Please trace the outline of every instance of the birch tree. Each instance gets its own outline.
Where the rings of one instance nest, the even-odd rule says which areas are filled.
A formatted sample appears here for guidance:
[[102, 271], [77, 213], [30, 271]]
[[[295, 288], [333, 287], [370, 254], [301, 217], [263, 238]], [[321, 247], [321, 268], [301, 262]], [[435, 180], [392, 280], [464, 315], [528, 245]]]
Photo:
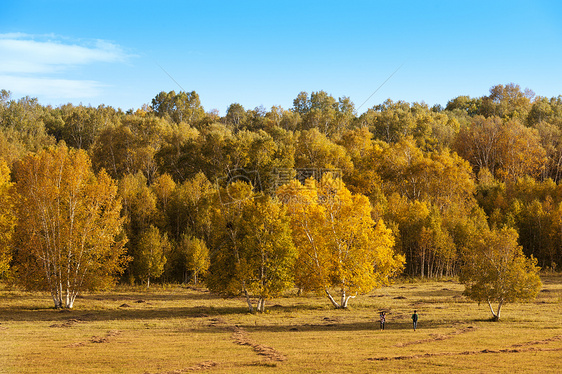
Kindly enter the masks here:
[[279, 295], [285, 290], [294, 285], [294, 267], [296, 256], [296, 250], [292, 240], [289, 218], [286, 213], [286, 208], [266, 195], [247, 204], [244, 214], [244, 221], [245, 234], [242, 242], [246, 250], [245, 262], [248, 266], [248, 287], [257, 298], [257, 312], [264, 312], [266, 300]]
[[92, 170], [90, 160], [84, 151], [71, 151], [64, 145], [26, 156], [15, 167], [16, 188], [19, 195], [17, 206], [18, 218], [16, 229], [16, 251], [18, 255], [18, 278], [29, 288], [45, 289], [51, 293], [55, 308], [72, 308], [77, 295], [83, 290], [105, 287], [113, 284], [116, 275], [122, 272], [127, 259], [124, 255], [124, 240], [122, 236], [121, 202], [117, 197], [117, 188], [114, 181], [102, 170], [96, 176]]
[[[341, 181], [326, 174], [318, 184], [310, 179], [305, 186], [296, 181], [281, 187], [278, 192], [279, 199], [286, 203], [291, 218], [294, 242], [298, 251], [296, 282], [298, 286], [305, 290], [322, 290], [335, 308], [347, 308], [349, 300], [357, 295], [389, 283], [390, 278], [403, 270], [404, 257], [393, 252], [394, 238], [391, 232], [380, 219], [376, 224], [371, 217], [372, 208], [367, 197], [359, 194], [352, 195]], [[338, 302], [332, 293], [335, 287], [341, 300]]]
[[158, 228], [152, 225], [148, 229], [140, 235], [140, 239], [137, 247], [137, 270], [142, 280], [146, 282], [147, 288], [149, 288], [151, 279], [158, 278], [163, 274], [165, 265], [167, 261], [166, 253], [168, 255], [171, 246], [166, 233], [161, 234]]
[[[460, 279], [465, 285], [465, 295], [478, 302], [487, 302], [495, 322], [500, 319], [502, 306], [508, 302], [526, 301], [534, 299], [542, 286], [538, 272], [537, 261], [534, 257], [528, 258], [523, 254], [522, 247], [517, 244], [518, 233], [512, 228], [503, 228], [499, 230], [493, 230], [482, 233], [472, 248], [466, 250], [464, 254], [464, 265], [462, 269]], [[495, 311], [493, 303], [498, 303]]]
[[[252, 193], [251, 186], [239, 180], [229, 185], [229, 194], [222, 194], [221, 203], [217, 203], [213, 215], [213, 234], [211, 240], [211, 261], [207, 283], [210, 289], [226, 296], [244, 295], [249, 311], [265, 312], [265, 303], [268, 298], [276, 296], [293, 285], [293, 271], [296, 254], [291, 238], [290, 224], [284, 207], [278, 202], [266, 196], [255, 197]], [[252, 304], [257, 298], [257, 306]]]
[[193, 280], [195, 285], [198, 285], [199, 276], [206, 273], [210, 265], [209, 250], [206, 244], [202, 239], [191, 237], [184, 233], [179, 244], [181, 251], [185, 256], [185, 267], [187, 271], [191, 271]]

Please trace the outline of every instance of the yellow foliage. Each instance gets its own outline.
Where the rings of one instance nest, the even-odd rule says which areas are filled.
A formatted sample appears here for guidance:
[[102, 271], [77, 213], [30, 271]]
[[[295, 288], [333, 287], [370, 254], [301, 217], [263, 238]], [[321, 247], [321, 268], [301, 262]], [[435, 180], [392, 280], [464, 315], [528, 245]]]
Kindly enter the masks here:
[[13, 200], [11, 188], [13, 184], [10, 180], [10, 171], [5, 161], [0, 158], [0, 278], [9, 268], [9, 264], [11, 260], [12, 256], [10, 248], [10, 241], [12, 236], [15, 220], [13, 209]]
[[[518, 233], [512, 228], [503, 228], [499, 230], [493, 230], [482, 233], [472, 248], [468, 248], [464, 254], [464, 264], [461, 274], [460, 280], [466, 285], [465, 294], [472, 299], [479, 302], [487, 302], [495, 319], [499, 319], [502, 305], [506, 303], [531, 300], [536, 297], [542, 285], [538, 273], [537, 261], [533, 257], [528, 258], [523, 254], [522, 247], [517, 244]], [[498, 307], [495, 312], [492, 307], [492, 302], [498, 302]]]
[[43, 288], [50, 291], [56, 307], [72, 307], [77, 294], [84, 289], [103, 287], [114, 283], [114, 274], [122, 272], [125, 261], [123, 245], [125, 241], [115, 239], [121, 232], [123, 220], [120, 216], [121, 204], [114, 181], [103, 170], [96, 176], [92, 171], [89, 158], [84, 151], [71, 151], [63, 145], [26, 156], [20, 161], [15, 170], [17, 191], [19, 195], [16, 234], [18, 248], [19, 280], [30, 288]]
[[[326, 174], [318, 184], [311, 180], [303, 187], [297, 180], [279, 188], [277, 197], [287, 205], [292, 223], [294, 241], [299, 253], [296, 269], [297, 285], [306, 290], [324, 290], [336, 308], [345, 308], [350, 297], [358, 293], [364, 293], [388, 283], [390, 278], [402, 270], [405, 257], [393, 253], [394, 237], [381, 220], [375, 225], [371, 217], [372, 208], [367, 197], [359, 194], [354, 195], [338, 180]], [[335, 286], [339, 291], [342, 303], [336, 303], [329, 290]]]

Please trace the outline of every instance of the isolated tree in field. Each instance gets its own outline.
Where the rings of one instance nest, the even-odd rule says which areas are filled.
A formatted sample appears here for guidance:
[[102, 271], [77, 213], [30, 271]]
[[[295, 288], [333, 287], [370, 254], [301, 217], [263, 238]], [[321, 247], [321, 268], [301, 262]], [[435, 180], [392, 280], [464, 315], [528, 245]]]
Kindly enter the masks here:
[[8, 270], [12, 256], [11, 245], [11, 240], [13, 232], [15, 220], [14, 210], [14, 201], [11, 189], [13, 184], [10, 179], [10, 171], [4, 160], [0, 159], [0, 279], [7, 270]]
[[[465, 285], [465, 295], [475, 301], [488, 303], [491, 312], [494, 320], [499, 320], [502, 306], [506, 303], [521, 301], [527, 301], [535, 298], [542, 285], [538, 273], [539, 269], [536, 265], [537, 261], [533, 257], [528, 258], [523, 254], [522, 247], [517, 244], [518, 233], [510, 227], [485, 232], [478, 238], [472, 248], [466, 249], [464, 256], [464, 262], [460, 279]], [[492, 303], [498, 303], [497, 308], [495, 312]]]
[[118, 240], [123, 221], [120, 215], [121, 203], [117, 196], [117, 188], [114, 182], [103, 170], [97, 175], [93, 173], [89, 159], [85, 151], [71, 151], [64, 145], [24, 157], [15, 167], [16, 188], [19, 195], [17, 206], [18, 210], [18, 220], [16, 228], [16, 250], [18, 254], [18, 278], [29, 288], [40, 288], [50, 291], [56, 308], [72, 308], [76, 297], [80, 291], [114, 285], [115, 275], [121, 273], [126, 262], [124, 254], [124, 240]]
[[292, 285], [295, 253], [290, 234], [290, 223], [283, 206], [269, 197], [254, 197], [250, 185], [240, 181], [228, 185], [229, 194], [221, 194], [221, 198], [217, 203], [213, 215], [213, 227], [210, 270], [207, 283], [210, 289], [226, 296], [244, 295], [250, 312], [254, 311], [251, 297], [257, 297], [257, 311], [264, 312], [265, 300], [275, 296]]
[[[305, 186], [296, 181], [279, 188], [277, 193], [280, 200], [286, 204], [291, 218], [294, 242], [298, 251], [296, 284], [305, 290], [319, 290], [324, 291], [335, 308], [346, 308], [349, 300], [357, 294], [367, 292], [375, 288], [389, 283], [389, 279], [403, 269], [404, 257], [393, 252], [394, 237], [381, 220], [375, 224], [371, 217], [372, 208], [367, 197], [359, 194], [352, 195], [341, 181], [326, 174], [318, 184], [312, 180], [308, 180]], [[331, 288], [337, 288], [341, 300], [338, 304], [332, 295]]]
[[180, 244], [181, 250], [185, 256], [185, 264], [186, 270], [191, 272], [193, 276], [194, 285], [198, 285], [199, 276], [206, 273], [210, 264], [209, 249], [202, 239], [190, 237], [186, 234], [183, 234]]
[[164, 271], [164, 267], [167, 261], [166, 255], [170, 250], [170, 243], [166, 234], [160, 234], [160, 231], [155, 227], [152, 224], [149, 229], [142, 233], [138, 245], [136, 262], [137, 272], [146, 283], [148, 288], [150, 285], [150, 280], [161, 276]]

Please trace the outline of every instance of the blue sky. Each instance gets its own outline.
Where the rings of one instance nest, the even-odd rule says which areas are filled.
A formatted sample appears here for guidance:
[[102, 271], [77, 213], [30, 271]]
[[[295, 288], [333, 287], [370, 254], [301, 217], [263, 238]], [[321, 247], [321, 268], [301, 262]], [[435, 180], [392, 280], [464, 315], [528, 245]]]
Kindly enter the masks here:
[[299, 92], [325, 91], [336, 97], [349, 96], [358, 108], [391, 74], [396, 73], [361, 107], [359, 113], [388, 99], [444, 105], [458, 95], [485, 96], [493, 85], [513, 82], [542, 96], [551, 97], [562, 94], [562, 1], [213, 1], [99, 1], [6, 1], [0, 12], [0, 87], [11, 91], [15, 99], [26, 95], [37, 97], [41, 103], [56, 106], [67, 103], [94, 105], [104, 104], [125, 109], [138, 108], [162, 91], [196, 90], [206, 111], [218, 109], [222, 115], [231, 103], [237, 102], [249, 110], [261, 105], [267, 109], [276, 104], [288, 109]]

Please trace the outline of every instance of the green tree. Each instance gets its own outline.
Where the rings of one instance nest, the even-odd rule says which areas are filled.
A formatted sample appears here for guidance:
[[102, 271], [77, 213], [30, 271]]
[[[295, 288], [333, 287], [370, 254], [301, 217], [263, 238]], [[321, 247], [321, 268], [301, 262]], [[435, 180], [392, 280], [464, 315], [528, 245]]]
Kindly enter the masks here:
[[266, 300], [279, 295], [294, 285], [294, 265], [296, 257], [296, 251], [292, 239], [289, 218], [286, 214], [285, 206], [267, 196], [263, 196], [248, 203], [244, 211], [244, 229], [245, 235], [242, 242], [247, 252], [245, 262], [250, 272], [248, 286], [251, 291], [258, 299], [256, 308], [258, 312], [264, 312]]
[[[525, 257], [521, 247], [517, 244], [518, 234], [514, 229], [505, 228], [482, 232], [471, 248], [467, 249], [464, 254], [464, 262], [460, 279], [465, 285], [465, 295], [478, 302], [484, 302], [488, 304], [494, 320], [500, 320], [502, 306], [507, 303], [530, 300], [536, 297], [542, 285], [538, 273], [539, 269], [536, 265], [537, 261], [533, 257], [529, 258]], [[495, 312], [492, 303], [498, 303]]]
[[101, 105], [96, 108], [89, 106], [87, 107], [82, 105], [74, 106], [71, 104], [66, 104], [52, 110], [49, 116], [45, 117], [45, 124], [49, 134], [55, 136], [57, 140], [64, 140], [68, 146], [75, 148], [88, 150], [94, 142], [101, 131], [118, 123], [120, 115], [115, 109]]
[[259, 188], [263, 188], [267, 184], [270, 173], [274, 166], [274, 159], [277, 149], [277, 147], [272, 137], [266, 132], [262, 130], [254, 131], [243, 130], [236, 133], [231, 139], [227, 140], [224, 148], [227, 153], [228, 166], [224, 173], [228, 175], [230, 171], [238, 169], [243, 169], [261, 177], [259, 183], [254, 183], [254, 187]]
[[176, 241], [181, 240], [182, 234], [186, 233], [190, 236], [199, 237], [208, 240], [211, 230], [210, 213], [215, 187], [205, 176], [202, 171], [191, 178], [176, 186], [167, 208], [168, 220], [170, 224], [172, 236]]
[[293, 112], [299, 115], [302, 121], [299, 125], [299, 129], [305, 130], [316, 129], [321, 133], [327, 137], [331, 137], [347, 129], [355, 115], [355, 110], [354, 105], [348, 97], [343, 97], [336, 101], [335, 98], [324, 91], [312, 92], [310, 96], [305, 92], [301, 92], [293, 102]]
[[175, 91], [166, 92], [162, 91], [156, 97], [152, 99], [152, 104], [151, 108], [158, 117], [169, 118], [174, 122], [178, 124], [183, 122], [192, 126], [204, 118], [205, 114], [203, 107], [201, 105], [199, 96], [195, 91], [187, 92], [181, 91], [176, 94]]
[[221, 196], [216, 202], [213, 217], [213, 234], [211, 238], [211, 262], [207, 283], [210, 289], [225, 295], [244, 295], [250, 312], [254, 310], [251, 297], [257, 298], [257, 311], [264, 312], [265, 300], [277, 295], [292, 284], [292, 276], [295, 253], [291, 239], [289, 219], [280, 203], [266, 196], [254, 197], [251, 186], [240, 180], [229, 185], [227, 190], [221, 190]]
[[167, 261], [166, 255], [170, 250], [170, 243], [166, 233], [161, 234], [157, 227], [151, 225], [148, 230], [142, 233], [139, 240], [137, 254], [137, 270], [141, 279], [146, 282], [147, 288], [150, 286], [150, 281], [161, 276], [164, 271], [164, 267]]
[[292, 131], [296, 130], [298, 125], [300, 121], [300, 116], [298, 113], [284, 109], [280, 106], [273, 106], [270, 111], [265, 114], [266, 118], [270, 121], [270, 128], [274, 127], [278, 127], [287, 130]]
[[126, 174], [119, 182], [119, 196], [121, 197], [123, 207], [122, 214], [125, 219], [124, 227], [129, 241], [127, 244], [127, 251], [132, 260], [125, 274], [128, 278], [129, 282], [134, 282], [135, 278], [142, 279], [143, 275], [143, 269], [139, 262], [141, 257], [138, 244], [143, 234], [154, 224], [158, 217], [157, 200], [156, 196], [147, 184], [147, 180], [142, 173], [138, 172], [137, 174]]
[[[387, 208], [385, 218], [389, 222], [394, 222], [396, 235], [396, 248], [397, 252], [403, 254], [406, 260], [406, 272], [411, 275], [415, 275], [419, 274], [423, 276], [423, 271], [418, 260], [420, 258], [422, 266], [425, 266], [426, 255], [431, 245], [428, 241], [432, 236], [432, 232], [423, 232], [428, 229], [428, 224], [431, 211], [431, 207], [427, 202], [418, 200], [410, 201], [404, 196], [401, 196], [397, 193], [393, 193], [388, 198]], [[431, 235], [428, 239], [427, 235]]]
[[415, 126], [414, 116], [409, 104], [403, 101], [394, 102], [389, 99], [382, 104], [376, 106], [366, 112], [362, 116], [363, 125], [368, 126], [370, 130], [374, 135], [375, 139], [382, 140], [388, 143], [393, 143], [398, 141], [404, 137], [413, 135]]
[[336, 168], [341, 169], [345, 172], [351, 171], [353, 167], [351, 160], [344, 147], [333, 142], [329, 139], [316, 128], [312, 128], [301, 132], [297, 140], [295, 152], [295, 166], [299, 168], [321, 168], [332, 169]]
[[209, 180], [200, 172], [191, 178], [176, 186], [168, 200], [165, 210], [161, 210], [164, 206], [160, 205], [160, 212], [165, 214], [165, 220], [170, 236], [170, 240], [178, 244], [172, 247], [172, 251], [168, 258], [168, 263], [165, 274], [173, 280], [180, 282], [187, 282], [188, 276], [190, 272], [186, 267], [186, 255], [185, 248], [182, 244], [185, 238], [199, 238], [207, 242], [212, 231], [211, 220], [211, 209], [213, 197], [215, 193], [215, 188]]
[[187, 271], [192, 273], [194, 284], [197, 286], [200, 275], [204, 275], [208, 271], [210, 264], [210, 256], [208, 247], [202, 239], [190, 237], [186, 234], [184, 234], [179, 244], [181, 248], [180, 250], [185, 254], [185, 267]]
[[118, 238], [122, 230], [123, 220], [120, 216], [121, 204], [114, 181], [103, 171], [95, 175], [92, 170], [89, 158], [84, 151], [74, 151], [62, 146], [26, 156], [15, 168], [16, 187], [18, 194], [18, 220], [16, 228], [16, 246], [18, 254], [18, 279], [29, 288], [37, 288], [49, 290], [56, 308], [72, 308], [77, 295], [84, 289], [93, 289], [114, 284], [116, 274], [122, 272], [127, 259], [124, 255], [124, 240]]
[[518, 84], [510, 83], [504, 86], [500, 84], [492, 87], [490, 90], [490, 95], [482, 99], [481, 113], [487, 117], [494, 116], [502, 118], [516, 118], [525, 119], [527, 116], [531, 108], [531, 100], [535, 95], [533, 91], [527, 88], [523, 92]]
[[242, 105], [238, 103], [233, 103], [228, 107], [227, 112], [225, 117], [225, 121], [234, 131], [238, 131], [241, 126], [245, 124], [247, 116], [246, 111]]
[[119, 125], [106, 128], [101, 131], [91, 149], [92, 158], [95, 168], [104, 168], [116, 179], [122, 178], [124, 174], [134, 174], [140, 170], [151, 184], [158, 173], [158, 166], [155, 156], [166, 143], [174, 128], [168, 121], [152, 116], [134, 114], [125, 116]]
[[160, 172], [170, 174], [175, 181], [183, 181], [193, 176], [203, 169], [201, 159], [201, 146], [200, 142], [204, 141], [204, 138], [198, 130], [184, 123], [172, 127], [162, 146], [154, 156]]
[[9, 94], [0, 101], [0, 156], [4, 158], [9, 164], [31, 151], [37, 151], [45, 147], [50, 146], [55, 144], [55, 138], [49, 135], [46, 130], [45, 123], [45, 118], [49, 116], [48, 109], [40, 105], [36, 98], [25, 97], [18, 100], [9, 100]]
[[169, 209], [169, 205], [171, 201], [176, 188], [176, 184], [169, 174], [165, 173], [156, 177], [156, 178], [153, 184], [151, 185], [151, 189], [157, 199], [157, 203], [156, 207], [157, 211], [155, 221], [161, 229], [170, 230], [170, 223], [168, 219], [169, 218], [167, 214]]
[[536, 97], [534, 101], [531, 109], [527, 117], [527, 124], [534, 127], [538, 124], [545, 122], [549, 123], [559, 128], [562, 128], [562, 95], [548, 99], [540, 96]]
[[459, 96], [447, 102], [445, 110], [450, 111], [460, 111], [465, 113], [470, 116], [474, 116], [480, 113], [482, 104], [482, 98], [471, 98], [468, 96]]

